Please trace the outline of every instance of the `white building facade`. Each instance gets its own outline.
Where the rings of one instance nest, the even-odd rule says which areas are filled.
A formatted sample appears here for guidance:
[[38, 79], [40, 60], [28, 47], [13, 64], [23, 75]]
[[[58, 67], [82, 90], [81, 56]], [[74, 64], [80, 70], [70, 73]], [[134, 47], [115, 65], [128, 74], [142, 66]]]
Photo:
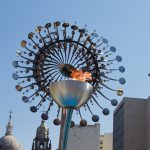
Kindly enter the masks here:
[[67, 150], [99, 150], [99, 142], [100, 128], [100, 124], [96, 124], [94, 125], [89, 125], [85, 127], [84, 127], [77, 125], [70, 129], [69, 137], [68, 142]]

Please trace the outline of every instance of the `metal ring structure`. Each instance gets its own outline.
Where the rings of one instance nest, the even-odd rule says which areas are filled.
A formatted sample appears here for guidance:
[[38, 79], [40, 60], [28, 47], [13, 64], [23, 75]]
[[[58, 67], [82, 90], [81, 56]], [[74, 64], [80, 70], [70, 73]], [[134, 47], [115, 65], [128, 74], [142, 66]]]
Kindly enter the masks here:
[[[47, 109], [42, 116], [42, 119], [48, 120], [48, 114], [52, 107], [54, 102], [52, 97], [49, 91], [49, 85], [53, 82], [64, 80], [72, 80], [71, 74], [72, 70], [79, 70], [83, 72], [90, 72], [92, 79], [84, 82], [89, 82], [93, 86], [93, 91], [90, 100], [83, 106], [87, 108], [91, 114], [93, 122], [97, 122], [99, 120], [98, 116], [93, 113], [91, 109], [91, 104], [95, 104], [101, 109], [104, 115], [109, 115], [109, 109], [102, 107], [99, 100], [96, 98], [101, 96], [105, 100], [109, 101], [115, 107], [119, 102], [115, 99], [110, 98], [101, 90], [104, 88], [116, 93], [118, 96], [122, 96], [123, 90], [114, 89], [109, 86], [111, 82], [117, 81], [121, 84], [125, 84], [126, 80], [122, 77], [117, 79], [111, 78], [111, 73], [118, 71], [122, 73], [125, 72], [125, 68], [122, 66], [115, 68], [111, 68], [111, 67], [115, 61], [120, 62], [122, 61], [122, 57], [118, 55], [112, 58], [112, 54], [116, 52], [116, 47], [108, 45], [108, 40], [97, 34], [95, 30], [89, 34], [86, 26], [82, 27], [83, 28], [78, 27], [76, 23], [71, 26], [69, 23], [57, 21], [53, 23], [48, 23], [44, 26], [37, 26], [35, 33], [31, 31], [28, 35], [28, 40], [22, 40], [21, 45], [22, 49], [16, 52], [18, 59], [12, 62], [13, 66], [17, 71], [12, 74], [13, 80], [20, 80], [16, 86], [16, 90], [23, 94], [22, 101], [26, 103], [33, 103], [33, 102], [37, 103], [30, 107], [31, 112], [37, 112], [40, 107], [48, 100], [48, 105]], [[59, 118], [60, 106], [58, 106], [57, 116], [57, 120]], [[79, 115], [82, 120], [82, 117], [80, 109], [77, 109]]]

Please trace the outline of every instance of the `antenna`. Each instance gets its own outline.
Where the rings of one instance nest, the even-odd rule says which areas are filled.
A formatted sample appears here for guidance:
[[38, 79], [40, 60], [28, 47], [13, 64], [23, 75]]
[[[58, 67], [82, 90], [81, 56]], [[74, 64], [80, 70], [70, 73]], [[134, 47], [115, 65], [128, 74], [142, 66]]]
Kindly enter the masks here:
[[10, 121], [12, 117], [12, 113], [13, 113], [10, 109], [9, 114], [9, 121]]

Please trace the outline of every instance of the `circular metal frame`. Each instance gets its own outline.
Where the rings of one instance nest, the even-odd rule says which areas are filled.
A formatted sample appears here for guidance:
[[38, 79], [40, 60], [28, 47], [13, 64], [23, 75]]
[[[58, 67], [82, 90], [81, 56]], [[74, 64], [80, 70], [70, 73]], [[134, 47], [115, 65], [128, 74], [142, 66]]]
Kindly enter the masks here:
[[[110, 74], [115, 71], [118, 71], [122, 73], [125, 72], [125, 68], [122, 65], [116, 68], [112, 68], [114, 61], [121, 62], [123, 57], [117, 55], [113, 59], [112, 54], [116, 52], [116, 47], [108, 45], [108, 40], [97, 34], [95, 30], [90, 33], [87, 31], [86, 26], [79, 28], [76, 24], [72, 25], [68, 23], [64, 22], [61, 27], [61, 22], [57, 21], [53, 23], [48, 23], [44, 26], [38, 26], [35, 31], [35, 33], [31, 32], [28, 35], [29, 43], [25, 40], [21, 41], [21, 46], [24, 50], [17, 50], [18, 60], [13, 61], [12, 66], [18, 70], [12, 75], [14, 80], [20, 80], [16, 86], [16, 90], [23, 93], [22, 101], [26, 103], [32, 103], [33, 101], [37, 102], [36, 99], [38, 99], [38, 103], [35, 105], [30, 107], [31, 112], [35, 112], [42, 106], [45, 101], [49, 101], [48, 109], [43, 113], [47, 115], [53, 105], [53, 99], [49, 91], [49, 85], [53, 82], [64, 80], [72, 80], [71, 74], [72, 70], [82, 71], [83, 73], [88, 72], [91, 74], [92, 79], [85, 81], [90, 83], [93, 87], [93, 92], [90, 100], [84, 105], [90, 112], [93, 117], [95, 115], [94, 121], [100, 120], [99, 119], [92, 111], [90, 105], [94, 103], [100, 108], [101, 108], [104, 115], [109, 115], [109, 110], [102, 107], [97, 99], [98, 96], [101, 96], [105, 99], [109, 101], [114, 107], [118, 104], [117, 100], [112, 99], [107, 97], [102, 91], [103, 88], [109, 89], [111, 91], [116, 92], [117, 96], [122, 96], [124, 90], [118, 89], [114, 89], [109, 86], [109, 81], [117, 81], [121, 84], [125, 84], [126, 80], [122, 77], [118, 79], [112, 78]], [[57, 116], [57, 120], [59, 116], [60, 107], [58, 107]], [[77, 109], [81, 118], [82, 120], [80, 109]], [[49, 119], [44, 114], [44, 118]]]

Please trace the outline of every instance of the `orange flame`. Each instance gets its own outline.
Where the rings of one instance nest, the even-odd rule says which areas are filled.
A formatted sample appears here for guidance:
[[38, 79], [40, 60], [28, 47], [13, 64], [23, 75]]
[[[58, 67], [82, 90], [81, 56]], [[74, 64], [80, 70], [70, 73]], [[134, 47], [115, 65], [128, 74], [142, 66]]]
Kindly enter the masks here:
[[80, 70], [72, 70], [72, 71], [71, 75], [70, 75], [73, 80], [77, 80], [85, 82], [86, 81], [92, 81], [92, 76], [90, 72], [84, 72]]

